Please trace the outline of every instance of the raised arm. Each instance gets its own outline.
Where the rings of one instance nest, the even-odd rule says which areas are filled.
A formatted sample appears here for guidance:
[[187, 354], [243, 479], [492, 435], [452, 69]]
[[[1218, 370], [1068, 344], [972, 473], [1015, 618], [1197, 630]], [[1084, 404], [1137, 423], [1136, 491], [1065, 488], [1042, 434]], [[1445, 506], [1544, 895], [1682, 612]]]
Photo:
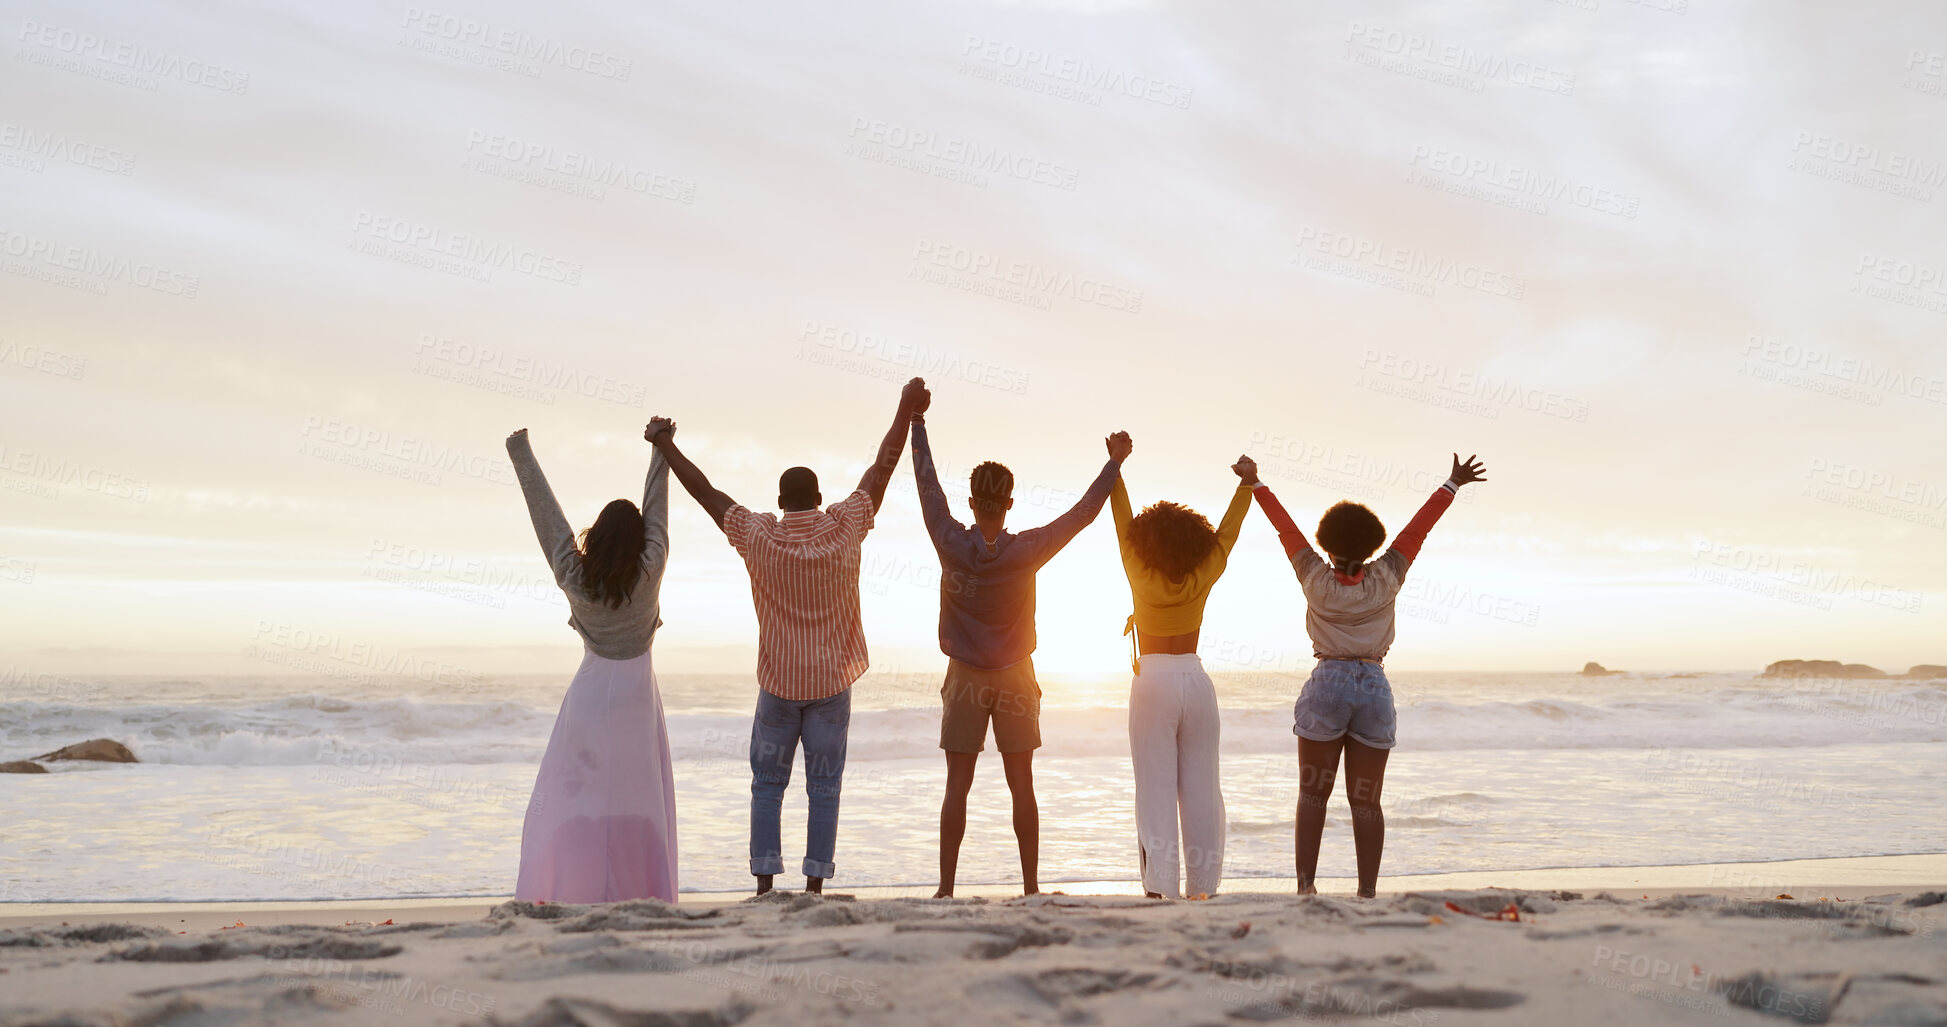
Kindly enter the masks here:
[[[1135, 565], [1135, 556], [1129, 530], [1133, 515], [1125, 483], [1120, 473], [1120, 463], [1110, 494], [1110, 506], [1118, 540], [1119, 551], [1126, 569]], [[1127, 433], [1118, 433], [1109, 440], [1112, 446], [1117, 436], [1127, 441]]]
[[1250, 497], [1253, 490], [1249, 485], [1241, 483], [1236, 489], [1217, 529], [1217, 538], [1220, 549], [1227, 556], [1234, 546], [1241, 531], [1241, 527], [1250, 505]]
[[1252, 494], [1278, 534], [1279, 539], [1288, 558], [1310, 550], [1310, 544], [1270, 488], [1258, 478], [1255, 462], [1245, 455], [1233, 468], [1238, 473], [1243, 484], [1252, 488]]
[[948, 533], [964, 527], [951, 515], [947, 498], [938, 479], [924, 420], [924, 410], [911, 413], [911, 431], [913, 466], [918, 496], [924, 521], [930, 536], [938, 546]]
[[575, 542], [574, 534], [533, 453], [526, 428], [510, 434], [506, 442], [506, 447], [524, 496], [535, 532], [558, 585], [565, 587], [579, 584], [581, 572], [580, 554]]
[[1415, 559], [1429, 531], [1451, 505], [1460, 486], [1475, 481], [1484, 481], [1485, 467], [1472, 455], [1464, 464], [1455, 453], [1451, 477], [1438, 488], [1396, 537], [1390, 548], [1400, 554], [1409, 563]]
[[641, 509], [644, 522], [644, 563], [648, 581], [659, 581], [667, 561], [668, 545], [668, 476], [669, 466], [659, 450], [652, 450]]
[[1119, 472], [1111, 489], [1110, 502], [1112, 517], [1116, 530], [1120, 552], [1125, 564], [1133, 558], [1134, 553], [1129, 534], [1130, 524], [1133, 518], [1129, 497], [1122, 477]]
[[681, 452], [674, 441], [675, 424], [667, 418], [656, 417], [645, 427], [644, 439], [652, 443], [689, 494], [703, 507], [720, 529], [723, 525], [725, 512], [736, 503], [733, 499], [713, 486], [703, 472]]
[[899, 406], [892, 424], [881, 443], [874, 461], [859, 481], [858, 490], [866, 492], [870, 496], [872, 513], [876, 515], [881, 506], [886, 488], [902, 454], [912, 413], [925, 411], [931, 398], [921, 378], [915, 377], [908, 382], [902, 390]]
[[1039, 549], [1036, 559], [1045, 562], [1053, 557], [1098, 516], [1112, 489], [1119, 480], [1122, 461], [1131, 453], [1132, 443], [1126, 432], [1118, 432], [1104, 439], [1110, 455], [1097, 477], [1074, 506], [1044, 526], [1021, 533], [1021, 538]]

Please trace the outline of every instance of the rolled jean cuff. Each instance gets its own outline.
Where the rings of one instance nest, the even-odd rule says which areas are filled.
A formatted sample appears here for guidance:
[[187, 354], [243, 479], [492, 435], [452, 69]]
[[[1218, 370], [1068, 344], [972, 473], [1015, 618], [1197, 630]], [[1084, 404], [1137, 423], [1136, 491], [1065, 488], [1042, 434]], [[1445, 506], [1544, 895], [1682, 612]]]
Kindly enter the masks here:
[[753, 876], [775, 876], [783, 873], [783, 863], [780, 856], [771, 856], [762, 858], [751, 858], [750, 863], [750, 871]]
[[817, 878], [821, 880], [830, 880], [835, 874], [835, 863], [828, 861], [821, 862], [806, 858], [802, 863], [804, 875], [809, 878]]

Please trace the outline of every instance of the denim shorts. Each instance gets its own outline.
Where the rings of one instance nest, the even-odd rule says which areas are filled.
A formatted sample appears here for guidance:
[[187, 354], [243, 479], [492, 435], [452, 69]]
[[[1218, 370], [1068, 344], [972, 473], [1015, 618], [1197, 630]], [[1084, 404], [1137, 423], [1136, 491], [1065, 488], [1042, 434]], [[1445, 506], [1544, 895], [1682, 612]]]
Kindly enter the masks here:
[[1319, 661], [1294, 705], [1294, 735], [1314, 741], [1332, 741], [1348, 735], [1371, 748], [1390, 749], [1395, 745], [1396, 713], [1390, 685], [1380, 664], [1355, 660], [1326, 659]]

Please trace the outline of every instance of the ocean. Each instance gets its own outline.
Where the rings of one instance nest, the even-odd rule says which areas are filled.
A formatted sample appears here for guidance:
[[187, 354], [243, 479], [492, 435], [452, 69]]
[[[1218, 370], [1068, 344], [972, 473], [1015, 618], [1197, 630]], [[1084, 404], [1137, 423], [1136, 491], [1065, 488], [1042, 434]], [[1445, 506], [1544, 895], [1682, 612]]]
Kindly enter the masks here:
[[[0, 775], [0, 902], [289, 900], [506, 895], [513, 891], [523, 810], [567, 677], [491, 676], [444, 688], [417, 682], [294, 676], [186, 678], [30, 678], [0, 679], [0, 759], [20, 759], [87, 738], [110, 737], [134, 749], [141, 764], [53, 764], [49, 775]], [[1768, 680], [1751, 673], [1579, 674], [1395, 673], [1400, 739], [1387, 771], [1385, 874], [1758, 861], [1947, 851], [1938, 790], [1947, 770], [1947, 682]], [[856, 685], [833, 888], [900, 885], [928, 895], [937, 879], [937, 817], [945, 770], [938, 748], [937, 678], [870, 674]], [[1127, 678], [1044, 677], [1043, 747], [1034, 760], [1042, 820], [1041, 883], [1137, 879], [1126, 725]], [[747, 890], [748, 737], [756, 686], [748, 675], [666, 675], [661, 680], [675, 763], [683, 891]], [[1218, 673], [1228, 831], [1226, 881], [1291, 876], [1297, 769], [1290, 708], [1303, 678], [1283, 673]], [[964, 884], [1018, 881], [1007, 791], [991, 745], [977, 772], [958, 878]], [[1325, 878], [1353, 876], [1353, 850], [1342, 790], [1334, 799], [1318, 871]], [[785, 807], [786, 868], [803, 855], [802, 765]]]

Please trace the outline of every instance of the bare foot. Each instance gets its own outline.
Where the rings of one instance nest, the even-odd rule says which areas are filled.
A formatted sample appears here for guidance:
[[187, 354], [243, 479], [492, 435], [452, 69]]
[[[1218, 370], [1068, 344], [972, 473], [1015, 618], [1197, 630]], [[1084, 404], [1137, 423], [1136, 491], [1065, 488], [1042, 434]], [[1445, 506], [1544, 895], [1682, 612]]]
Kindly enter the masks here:
[[1160, 899], [1164, 897], [1162, 894], [1151, 891], [1145, 891], [1145, 897], [1153, 899]]
[[1038, 886], [1030, 885], [1024, 888], [1024, 896], [1040, 894]]
[[1298, 885], [1297, 894], [1302, 895], [1314, 895], [1319, 894], [1314, 884], [1307, 883]]
[[933, 898], [938, 899], [954, 897], [952, 888], [947, 886], [942, 886], [936, 890]]
[[823, 878], [807, 877], [805, 891], [814, 894], [822, 894], [822, 888]]
[[761, 895], [765, 894], [773, 890], [773, 875], [757, 875], [757, 887], [756, 894]]

